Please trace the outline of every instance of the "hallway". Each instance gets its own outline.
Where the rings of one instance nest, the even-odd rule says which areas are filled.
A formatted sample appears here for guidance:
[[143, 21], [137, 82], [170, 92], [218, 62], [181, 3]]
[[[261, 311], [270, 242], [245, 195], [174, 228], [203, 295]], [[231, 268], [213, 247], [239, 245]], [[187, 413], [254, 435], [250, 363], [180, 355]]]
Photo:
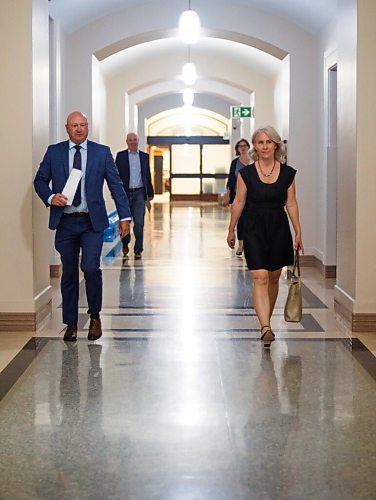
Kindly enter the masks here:
[[2, 438], [0, 465], [0, 499], [78, 499], [175, 500], [328, 499], [373, 498], [376, 487], [374, 464], [376, 445], [373, 426], [376, 403], [376, 346], [371, 334], [360, 334], [351, 341], [335, 322], [333, 308], [334, 280], [324, 279], [314, 268], [303, 267], [303, 318], [300, 324], [286, 324], [283, 319], [283, 307], [289, 283], [283, 278], [272, 326], [278, 337], [269, 354], [263, 352], [250, 292], [250, 277], [243, 260], [228, 249], [226, 240], [229, 212], [214, 204], [153, 204], [150, 216], [146, 215], [145, 248], [142, 260], [122, 259], [120, 241], [105, 244], [103, 254], [104, 302], [102, 317], [104, 336], [96, 344], [86, 341], [88, 323], [83, 282], [81, 287], [79, 342], [70, 345], [62, 342], [59, 279], [54, 279], [53, 318], [35, 338], [25, 333], [0, 334], [0, 434]]

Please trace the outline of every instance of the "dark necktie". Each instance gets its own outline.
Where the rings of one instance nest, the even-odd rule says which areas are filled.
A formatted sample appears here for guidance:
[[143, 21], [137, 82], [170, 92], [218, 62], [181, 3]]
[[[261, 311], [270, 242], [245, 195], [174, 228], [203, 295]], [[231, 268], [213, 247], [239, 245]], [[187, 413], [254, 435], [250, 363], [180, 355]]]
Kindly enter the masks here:
[[[82, 170], [81, 155], [80, 151], [81, 147], [80, 145], [75, 145], [74, 147], [76, 150], [73, 161], [73, 169]], [[81, 180], [80, 180], [73, 200], [72, 205], [76, 207], [80, 205], [82, 200], [81, 197]]]

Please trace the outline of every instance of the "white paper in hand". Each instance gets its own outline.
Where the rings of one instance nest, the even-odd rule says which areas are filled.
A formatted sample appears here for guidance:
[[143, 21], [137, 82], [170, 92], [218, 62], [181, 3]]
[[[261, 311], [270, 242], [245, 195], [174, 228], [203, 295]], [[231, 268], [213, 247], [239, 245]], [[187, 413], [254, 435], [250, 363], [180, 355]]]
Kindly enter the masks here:
[[66, 196], [68, 199], [66, 204], [67, 206], [72, 205], [73, 199], [82, 176], [82, 171], [75, 168], [73, 168], [70, 174], [62, 192], [62, 194]]

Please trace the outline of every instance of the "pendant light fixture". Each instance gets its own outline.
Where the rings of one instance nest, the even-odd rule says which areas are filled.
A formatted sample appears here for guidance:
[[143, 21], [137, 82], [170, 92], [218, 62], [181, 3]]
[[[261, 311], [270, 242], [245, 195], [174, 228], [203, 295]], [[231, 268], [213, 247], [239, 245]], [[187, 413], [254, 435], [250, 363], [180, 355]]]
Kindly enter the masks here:
[[183, 91], [183, 100], [184, 104], [186, 107], [190, 107], [193, 105], [194, 99], [194, 92], [192, 88], [185, 88]]
[[186, 85], [190, 86], [195, 84], [197, 78], [197, 74], [195, 66], [190, 60], [190, 46], [188, 46], [188, 62], [183, 65], [182, 70], [182, 74], [183, 80]]
[[184, 11], [181, 15], [179, 21], [179, 33], [180, 37], [184, 43], [189, 44], [193, 44], [197, 42], [199, 38], [200, 34], [200, 20], [198, 14], [190, 8], [190, 0], [189, 1], [188, 6], [188, 10]]

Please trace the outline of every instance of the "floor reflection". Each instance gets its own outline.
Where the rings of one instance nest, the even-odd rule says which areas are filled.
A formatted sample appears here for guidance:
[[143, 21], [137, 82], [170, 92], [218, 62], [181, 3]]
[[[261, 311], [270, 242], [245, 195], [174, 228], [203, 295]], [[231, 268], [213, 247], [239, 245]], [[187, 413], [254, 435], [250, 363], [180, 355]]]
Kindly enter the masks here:
[[225, 244], [228, 213], [213, 205], [187, 207], [182, 205], [154, 205], [145, 227], [145, 249], [142, 260], [123, 259], [117, 241], [113, 253], [107, 245], [103, 270], [104, 283], [103, 336], [96, 344], [86, 340], [87, 315], [84, 294], [81, 302], [80, 337], [76, 343], [66, 345], [59, 336], [61, 311], [54, 312], [54, 321], [41, 346], [38, 339], [31, 343], [26, 357], [19, 357], [7, 371], [15, 369], [0, 405], [0, 499], [57, 499], [62, 498], [130, 500], [136, 499], [186, 500], [190, 498], [210, 500], [373, 498], [376, 481], [373, 467], [376, 445], [373, 429], [375, 396], [375, 360], [359, 345], [357, 351], [351, 351], [331, 324], [333, 292], [314, 269], [304, 269], [304, 315], [301, 324], [288, 325], [283, 322], [283, 298], [288, 284], [281, 280], [281, 295], [274, 320], [277, 337], [270, 354], [264, 352], [258, 338], [259, 330], [252, 307], [250, 275], [241, 259], [235, 257]]
[[126, 306], [128, 308], [144, 309], [146, 304], [145, 303], [144, 270], [142, 261], [138, 263], [137, 267], [130, 264], [129, 258], [123, 258], [119, 279], [119, 297], [120, 307]]

